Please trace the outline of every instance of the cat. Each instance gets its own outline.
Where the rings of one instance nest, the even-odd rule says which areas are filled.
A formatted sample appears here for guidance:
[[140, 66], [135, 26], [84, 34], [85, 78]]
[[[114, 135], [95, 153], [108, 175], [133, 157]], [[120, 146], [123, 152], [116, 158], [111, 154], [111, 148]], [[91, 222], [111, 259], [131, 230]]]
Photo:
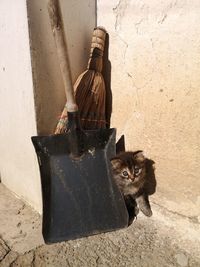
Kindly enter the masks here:
[[139, 150], [134, 152], [129, 151], [125, 152], [121, 152], [111, 159], [111, 162], [113, 177], [123, 196], [128, 210], [129, 216], [133, 216], [133, 214], [137, 215], [140, 209], [143, 213], [143, 214], [149, 217], [152, 216], [152, 211], [149, 203], [148, 196], [145, 191], [145, 184], [147, 180], [146, 173], [146, 159], [144, 155], [143, 156], [143, 151]]

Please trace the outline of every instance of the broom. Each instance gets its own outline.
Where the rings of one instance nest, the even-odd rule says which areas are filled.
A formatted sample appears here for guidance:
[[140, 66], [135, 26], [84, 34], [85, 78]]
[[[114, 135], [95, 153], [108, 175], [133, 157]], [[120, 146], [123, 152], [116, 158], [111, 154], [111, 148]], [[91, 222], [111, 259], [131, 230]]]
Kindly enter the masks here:
[[[76, 104], [77, 102], [79, 111], [81, 124], [82, 128], [88, 130], [106, 128], [105, 109], [106, 92], [105, 87], [104, 79], [101, 73], [102, 69], [103, 54], [106, 35], [105, 29], [101, 27], [94, 28], [92, 39], [90, 54], [90, 57], [88, 63], [87, 70], [85, 71], [79, 76], [74, 85]], [[65, 106], [56, 127], [55, 134], [63, 133], [67, 131], [67, 110]]]

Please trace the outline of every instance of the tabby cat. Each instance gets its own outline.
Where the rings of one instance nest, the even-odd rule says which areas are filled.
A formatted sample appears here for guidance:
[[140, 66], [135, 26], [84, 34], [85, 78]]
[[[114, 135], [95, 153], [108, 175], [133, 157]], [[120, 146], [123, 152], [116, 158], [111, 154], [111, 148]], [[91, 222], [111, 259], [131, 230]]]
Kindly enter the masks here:
[[[145, 191], [145, 183], [147, 179], [146, 176], [146, 159], [142, 152], [143, 151], [137, 151], [133, 152], [124, 152], [120, 153], [111, 159], [112, 170], [115, 181], [124, 197], [129, 214], [134, 212], [130, 210], [133, 208], [136, 216], [140, 209], [147, 217], [152, 215], [151, 207], [148, 200], [148, 196]], [[139, 209], [138, 211], [137, 205]]]

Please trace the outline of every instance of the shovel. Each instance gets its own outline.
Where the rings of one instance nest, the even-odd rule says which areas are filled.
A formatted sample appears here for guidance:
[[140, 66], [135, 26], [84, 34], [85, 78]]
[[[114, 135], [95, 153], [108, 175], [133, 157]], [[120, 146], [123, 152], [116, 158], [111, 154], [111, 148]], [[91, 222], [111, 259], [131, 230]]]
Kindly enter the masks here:
[[50, 13], [52, 14], [56, 26], [53, 29], [61, 71], [63, 78], [67, 100], [68, 122], [68, 133], [46, 136], [35, 136], [31, 138], [37, 154], [40, 172], [42, 188], [43, 208], [43, 218], [42, 231], [45, 243], [50, 243], [68, 240], [110, 231], [126, 227], [128, 226], [128, 213], [122, 196], [112, 178], [110, 162], [110, 158], [114, 156], [116, 147], [115, 142], [116, 129], [105, 129], [86, 131], [81, 130], [78, 108], [75, 101], [66, 46], [60, 21], [58, 18], [59, 12], [56, 0], [50, 1], [51, 7]]

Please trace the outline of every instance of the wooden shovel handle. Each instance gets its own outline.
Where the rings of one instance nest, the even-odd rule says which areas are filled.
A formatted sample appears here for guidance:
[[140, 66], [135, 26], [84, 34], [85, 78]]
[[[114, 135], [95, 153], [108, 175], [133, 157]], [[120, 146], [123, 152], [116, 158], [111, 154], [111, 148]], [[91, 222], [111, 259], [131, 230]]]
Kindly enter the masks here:
[[52, 30], [56, 46], [57, 53], [64, 85], [67, 101], [67, 111], [70, 112], [74, 112], [78, 111], [78, 107], [75, 101], [74, 92], [72, 83], [70, 67], [68, 55], [66, 42], [65, 41], [61, 18], [59, 5], [58, 0], [49, 0], [48, 5], [48, 11]]

